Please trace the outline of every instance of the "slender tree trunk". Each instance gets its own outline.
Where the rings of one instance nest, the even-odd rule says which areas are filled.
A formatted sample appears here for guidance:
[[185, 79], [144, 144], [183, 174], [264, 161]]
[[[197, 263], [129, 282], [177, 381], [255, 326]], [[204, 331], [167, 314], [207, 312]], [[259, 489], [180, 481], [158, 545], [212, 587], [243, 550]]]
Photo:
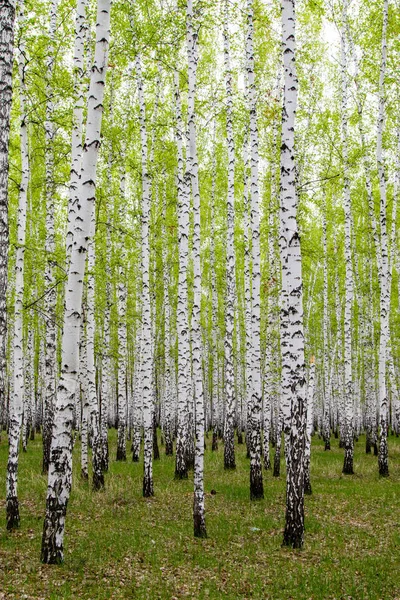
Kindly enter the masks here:
[[77, 348], [79, 341], [84, 270], [91, 219], [94, 208], [97, 156], [100, 143], [100, 136], [107, 61], [110, 21], [111, 0], [98, 0], [95, 58], [91, 73], [88, 108], [86, 138], [83, 150], [82, 173], [80, 188], [80, 204], [76, 213], [73, 245], [66, 289], [64, 325], [62, 340], [62, 350], [61, 371], [57, 393], [50, 459], [46, 510], [43, 531], [41, 561], [53, 565], [62, 562], [66, 512], [71, 486], [72, 464], [72, 441], [71, 428], [76, 391], [77, 376], [79, 365]]
[[186, 458], [186, 450], [188, 443], [188, 411], [190, 360], [189, 327], [187, 295], [188, 245], [189, 219], [188, 179], [184, 177], [183, 154], [183, 126], [179, 84], [179, 76], [176, 70], [174, 74], [176, 119], [176, 139], [178, 154], [177, 185], [178, 189], [178, 216], [179, 238], [179, 265], [178, 288], [177, 326], [178, 348], [178, 391], [177, 424], [176, 456], [175, 473], [176, 479], [184, 479], [188, 478]]
[[383, 9], [382, 48], [379, 87], [379, 104], [377, 128], [377, 160], [380, 196], [381, 262], [380, 293], [380, 333], [379, 356], [379, 395], [380, 417], [380, 430], [378, 464], [380, 476], [389, 476], [388, 455], [388, 446], [387, 439], [389, 423], [388, 414], [389, 415], [386, 373], [387, 349], [389, 338], [390, 287], [389, 280], [389, 264], [386, 219], [387, 204], [386, 199], [386, 185], [384, 159], [382, 145], [382, 140], [385, 121], [385, 82], [387, 51], [386, 35], [388, 19], [388, 0], [384, 0]]
[[14, 30], [16, 10], [16, 0], [4, 0], [0, 6], [0, 409], [5, 411], [6, 399], [6, 348], [7, 326], [7, 312], [6, 308], [8, 273], [8, 251], [9, 239], [8, 216], [8, 183], [10, 118], [12, 98], [12, 80], [14, 45]]
[[295, 155], [295, 120], [298, 84], [296, 73], [295, 0], [282, 0], [282, 43], [284, 67], [284, 96], [282, 118], [281, 175], [281, 204], [283, 217], [282, 232], [285, 238], [285, 251], [282, 258], [287, 265], [281, 276], [287, 280], [281, 285], [287, 292], [289, 353], [285, 352], [281, 358], [286, 372], [290, 374], [285, 383], [289, 385], [291, 400], [291, 424], [288, 438], [289, 446], [286, 451], [287, 464], [286, 519], [283, 544], [295, 548], [303, 547], [304, 529], [304, 453], [305, 431], [305, 372], [304, 355], [302, 274], [300, 241], [297, 223], [297, 198], [295, 178], [296, 174]]
[[55, 232], [54, 228], [55, 210], [54, 156], [54, 148], [55, 134], [53, 122], [53, 99], [52, 78], [55, 56], [55, 40], [58, 0], [53, 0], [51, 6], [49, 32], [49, 42], [47, 64], [47, 79], [46, 90], [47, 98], [45, 132], [46, 145], [45, 170], [46, 216], [46, 242], [45, 246], [47, 258], [45, 274], [45, 284], [47, 289], [46, 300], [46, 312], [47, 316], [46, 329], [46, 377], [45, 400], [45, 420], [43, 434], [43, 459], [42, 472], [47, 474], [49, 465], [51, 440], [54, 414], [54, 406], [56, 390], [56, 307], [57, 296], [53, 264], [53, 259], [55, 248]]
[[[27, 202], [29, 179], [29, 168], [27, 116], [25, 93], [25, 50], [23, 45], [18, 60], [20, 81], [20, 109], [21, 115], [20, 138], [22, 171], [19, 195], [17, 226], [17, 242], [15, 272], [15, 298], [14, 329], [12, 349], [13, 355], [13, 389], [9, 409], [9, 449], [6, 480], [6, 509], [7, 529], [11, 530], [20, 526], [19, 506], [17, 490], [18, 474], [19, 446], [22, 422], [24, 389], [23, 328], [24, 261]], [[23, 8], [21, 8], [19, 22], [22, 28], [24, 21]]]
[[305, 494], [311, 495], [312, 491], [310, 473], [311, 445], [311, 438], [313, 423], [314, 390], [315, 372], [315, 358], [311, 356], [310, 363], [310, 367], [307, 394], [307, 405], [306, 428], [306, 434], [304, 458], [304, 490]]
[[341, 70], [342, 102], [341, 127], [344, 176], [344, 201], [345, 223], [345, 289], [344, 332], [344, 383], [345, 387], [343, 428], [343, 438], [345, 451], [343, 473], [352, 475], [353, 469], [354, 442], [353, 437], [353, 388], [352, 365], [352, 321], [353, 289], [351, 243], [351, 211], [350, 184], [348, 175], [347, 122], [347, 44], [346, 35], [347, 13], [347, 0], [343, 0], [341, 38]]
[[253, 0], [248, 0], [247, 9], [248, 26], [246, 44], [246, 53], [248, 88], [248, 95], [250, 114], [250, 158], [251, 172], [250, 187], [251, 207], [250, 214], [252, 241], [252, 299], [251, 326], [252, 344], [251, 348], [252, 376], [251, 387], [252, 391], [250, 409], [248, 413], [250, 417], [249, 439], [250, 453], [250, 499], [255, 500], [264, 498], [261, 459], [261, 408], [262, 404], [261, 381], [260, 328], [260, 245], [259, 240], [260, 232], [258, 166], [259, 161], [258, 148], [258, 132], [254, 72], [254, 59], [253, 38], [254, 34], [253, 17]]
[[150, 307], [149, 271], [150, 267], [150, 256], [149, 233], [151, 192], [150, 187], [150, 178], [148, 170], [148, 151], [145, 107], [140, 54], [136, 58], [136, 67], [139, 103], [139, 112], [141, 139], [142, 161], [142, 275], [143, 279], [142, 292], [143, 303], [142, 308], [142, 337], [141, 375], [143, 406], [144, 446], [144, 462], [143, 497], [150, 497], [154, 495], [152, 466], [153, 460], [153, 412], [154, 408], [153, 395], [153, 362], [152, 339], [152, 329]]
[[86, 337], [87, 363], [87, 386], [89, 409], [89, 417], [88, 421], [92, 435], [92, 464], [93, 468], [92, 481], [93, 490], [98, 490], [104, 487], [104, 476], [102, 468], [102, 450], [100, 436], [99, 409], [98, 404], [96, 385], [95, 352], [95, 298], [94, 279], [95, 257], [95, 242], [94, 238], [95, 228], [95, 213], [93, 212], [88, 250], [87, 271], [87, 314]]
[[192, 0], [188, 0], [186, 14], [186, 32], [189, 86], [188, 91], [188, 130], [187, 175], [190, 179], [193, 201], [194, 228], [193, 237], [194, 294], [191, 323], [192, 345], [192, 361], [194, 381], [195, 415], [195, 440], [194, 479], [193, 517], [194, 521], [194, 537], [207, 537], [205, 518], [204, 493], [204, 428], [205, 424], [202, 367], [202, 341], [200, 321], [201, 297], [200, 230], [200, 198], [198, 174], [197, 139], [196, 130], [195, 113], [196, 77], [198, 59], [197, 34], [193, 21], [193, 7]]
[[235, 413], [235, 402], [233, 356], [234, 307], [235, 293], [235, 264], [234, 241], [234, 188], [235, 166], [235, 151], [233, 129], [233, 112], [232, 79], [230, 55], [230, 47], [228, 25], [229, 17], [227, 0], [224, 1], [224, 27], [223, 31], [224, 41], [225, 82], [227, 99], [226, 104], [226, 122], [228, 157], [228, 180], [227, 203], [227, 239], [226, 262], [226, 296], [225, 319], [225, 382], [226, 404], [226, 415], [224, 431], [224, 469], [235, 469], [234, 431]]

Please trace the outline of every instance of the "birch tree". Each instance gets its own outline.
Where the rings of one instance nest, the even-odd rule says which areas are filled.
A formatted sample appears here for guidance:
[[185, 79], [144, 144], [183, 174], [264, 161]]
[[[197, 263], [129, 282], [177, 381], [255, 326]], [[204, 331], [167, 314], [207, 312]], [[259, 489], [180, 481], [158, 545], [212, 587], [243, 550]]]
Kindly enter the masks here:
[[43, 530], [41, 560], [45, 563], [56, 564], [63, 561], [65, 521], [68, 501], [71, 488], [72, 460], [72, 444], [71, 427], [76, 390], [78, 366], [78, 348], [84, 271], [91, 217], [94, 210], [97, 159], [99, 146], [109, 42], [111, 0], [98, 0], [96, 30], [96, 47], [93, 66], [91, 72], [88, 102], [86, 136], [83, 152], [81, 181], [79, 190], [80, 204], [76, 212], [73, 244], [66, 288], [64, 326], [62, 341], [62, 367], [57, 391], [50, 457], [46, 510]]

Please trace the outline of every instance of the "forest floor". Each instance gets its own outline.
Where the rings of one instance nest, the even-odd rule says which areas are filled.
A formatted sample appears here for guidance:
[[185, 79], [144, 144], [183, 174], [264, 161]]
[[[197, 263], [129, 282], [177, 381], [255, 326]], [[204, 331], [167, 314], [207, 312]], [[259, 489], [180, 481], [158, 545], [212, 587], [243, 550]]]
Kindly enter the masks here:
[[[312, 476], [313, 495], [306, 498], [306, 533], [304, 550], [296, 551], [281, 547], [285, 504], [285, 478], [283, 460], [280, 479], [272, 477], [271, 471], [264, 472], [265, 499], [256, 503], [249, 500], [249, 466], [243, 445], [237, 447], [237, 471], [225, 472], [223, 468], [223, 445], [216, 454], [211, 452], [211, 439], [207, 440], [205, 464], [206, 514], [208, 540], [194, 539], [192, 533], [192, 480], [174, 481], [174, 457], [166, 457], [161, 446], [161, 459], [154, 464], [154, 499], [142, 499], [142, 463], [111, 461], [105, 491], [94, 494], [90, 485], [79, 478], [79, 441], [74, 448], [75, 472], [72, 492], [68, 510], [65, 544], [65, 563], [61, 566], [42, 565], [39, 560], [47, 478], [41, 474], [41, 439], [39, 435], [20, 458], [20, 481], [21, 529], [7, 534], [5, 527], [5, 501], [1, 501], [0, 542], [0, 600], [129, 599], [158, 600], [188, 599], [325, 600], [400, 600], [400, 439], [389, 438], [390, 478], [380, 479], [377, 473], [377, 457], [365, 454], [365, 437], [360, 437], [355, 450], [355, 476], [341, 475], [343, 451], [338, 448], [338, 440], [332, 440], [332, 451], [324, 452], [322, 440], [313, 437]], [[4, 482], [7, 457], [7, 440], [3, 433], [0, 444], [0, 480]], [[115, 458], [116, 436], [111, 431], [110, 457]]]

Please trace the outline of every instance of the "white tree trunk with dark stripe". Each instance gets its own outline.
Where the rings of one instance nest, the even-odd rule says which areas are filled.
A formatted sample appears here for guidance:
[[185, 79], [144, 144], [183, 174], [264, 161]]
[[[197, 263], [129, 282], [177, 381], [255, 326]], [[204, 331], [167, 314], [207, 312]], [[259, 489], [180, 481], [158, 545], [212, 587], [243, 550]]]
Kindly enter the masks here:
[[353, 436], [353, 388], [352, 365], [352, 323], [353, 287], [351, 245], [351, 209], [350, 186], [348, 174], [348, 155], [347, 140], [348, 136], [347, 111], [347, 42], [346, 35], [347, 13], [347, 0], [343, 0], [341, 35], [341, 103], [341, 128], [344, 177], [344, 190], [345, 236], [345, 298], [344, 321], [344, 411], [342, 431], [345, 453], [343, 469], [343, 473], [353, 474], [354, 441]]
[[[20, 81], [20, 109], [21, 117], [20, 135], [22, 171], [20, 184], [17, 223], [17, 240], [15, 274], [15, 296], [14, 329], [12, 344], [13, 362], [13, 383], [9, 409], [9, 449], [6, 480], [6, 509], [7, 529], [11, 530], [19, 526], [20, 522], [19, 507], [17, 490], [18, 474], [19, 446], [21, 433], [23, 410], [24, 386], [23, 332], [23, 303], [24, 281], [24, 261], [27, 200], [29, 180], [29, 162], [28, 147], [27, 114], [25, 92], [25, 49], [22, 41], [18, 62]], [[21, 8], [19, 22], [22, 29], [24, 21], [23, 8]]]
[[288, 445], [286, 452], [287, 460], [286, 519], [283, 544], [297, 548], [302, 548], [304, 533], [304, 452], [305, 430], [305, 403], [306, 397], [304, 351], [302, 274], [300, 239], [297, 222], [296, 166], [295, 161], [295, 121], [298, 84], [296, 70], [295, 0], [281, 0], [282, 16], [282, 43], [284, 70], [284, 95], [282, 115], [281, 178], [281, 214], [283, 219], [281, 232], [285, 240], [285, 249], [282, 259], [287, 269], [282, 270], [283, 288], [287, 290], [288, 350], [282, 357], [283, 368], [290, 375], [282, 382], [289, 387], [284, 392], [291, 397], [291, 413], [290, 432], [287, 437]]
[[386, 375], [387, 349], [389, 341], [390, 286], [388, 246], [386, 220], [387, 203], [386, 198], [386, 187], [385, 170], [382, 140], [385, 122], [385, 83], [387, 52], [387, 45], [386, 36], [388, 20], [388, 0], [384, 0], [383, 9], [382, 44], [379, 86], [379, 103], [377, 127], [377, 148], [376, 152], [378, 172], [380, 199], [380, 227], [381, 249], [380, 304], [380, 333], [379, 356], [379, 398], [380, 432], [378, 462], [379, 474], [383, 476], [389, 476], [388, 457], [388, 444], [387, 439], [389, 423], [389, 405]]
[[250, 190], [250, 215], [252, 242], [252, 290], [251, 297], [252, 301], [251, 312], [251, 370], [252, 374], [251, 389], [251, 402], [248, 414], [250, 415], [249, 432], [250, 466], [250, 498], [254, 500], [264, 498], [261, 462], [261, 409], [262, 405], [261, 376], [260, 331], [260, 283], [261, 279], [260, 266], [260, 242], [259, 193], [258, 170], [259, 157], [258, 152], [258, 133], [256, 103], [256, 92], [255, 87], [253, 38], [254, 34], [253, 15], [253, 1], [249, 0], [247, 7], [248, 28], [246, 43], [246, 53], [248, 88], [248, 96], [250, 115], [250, 163], [251, 167]]
[[50, 458], [45, 521], [44, 519], [41, 560], [45, 563], [53, 564], [62, 562], [66, 512], [71, 487], [72, 463], [72, 439], [71, 430], [75, 401], [79, 363], [78, 354], [84, 271], [92, 213], [94, 209], [97, 158], [101, 140], [100, 136], [108, 52], [111, 0], [98, 0], [97, 13], [96, 46], [94, 62], [91, 72], [87, 118], [86, 137], [83, 153], [79, 208], [76, 213], [73, 245], [66, 289], [64, 324], [62, 344], [61, 372], [57, 392]]
[[193, 5], [192, 0], [187, 0], [186, 33], [188, 64], [188, 126], [187, 173], [190, 179], [193, 202], [193, 215], [194, 219], [193, 244], [194, 294], [191, 323], [192, 353], [192, 362], [194, 385], [195, 417], [195, 441], [194, 480], [194, 502], [193, 506], [194, 532], [195, 537], [206, 537], [204, 494], [204, 403], [202, 365], [202, 340], [200, 318], [201, 314], [201, 274], [200, 251], [201, 236], [200, 223], [200, 197], [198, 172], [197, 139], [195, 116], [196, 77], [198, 60], [197, 37], [197, 30], [193, 21]]
[[12, 98], [12, 80], [14, 45], [14, 32], [16, 9], [16, 0], [4, 0], [0, 6], [0, 411], [5, 410], [6, 398], [6, 352], [7, 318], [6, 302], [7, 296], [8, 262], [8, 247], [9, 243], [8, 220], [8, 182], [10, 118]]
[[136, 58], [136, 69], [139, 104], [139, 114], [141, 141], [142, 185], [142, 280], [142, 335], [141, 358], [141, 376], [143, 411], [144, 443], [144, 462], [143, 497], [149, 497], [154, 495], [153, 484], [153, 413], [154, 409], [153, 394], [153, 363], [152, 332], [149, 279], [150, 263], [150, 242], [149, 235], [151, 194], [150, 183], [150, 177], [148, 169], [148, 149], [146, 125], [146, 117], [140, 54]]

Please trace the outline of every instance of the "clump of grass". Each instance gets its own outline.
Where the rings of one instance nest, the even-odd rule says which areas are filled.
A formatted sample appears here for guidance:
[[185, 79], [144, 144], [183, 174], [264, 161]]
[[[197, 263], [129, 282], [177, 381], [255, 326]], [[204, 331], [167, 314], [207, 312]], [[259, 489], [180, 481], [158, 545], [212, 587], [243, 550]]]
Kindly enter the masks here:
[[[197, 599], [314, 599], [395, 600], [400, 594], [400, 573], [398, 567], [400, 532], [398, 521], [400, 506], [400, 444], [397, 438], [389, 437], [390, 479], [379, 479], [376, 458], [364, 454], [365, 440], [361, 435], [355, 450], [355, 476], [342, 476], [343, 451], [339, 450], [337, 440], [332, 440], [332, 450], [325, 453], [322, 440], [313, 439], [311, 476], [314, 495], [306, 498], [306, 534], [304, 551], [293, 551], [281, 547], [284, 516], [285, 472], [278, 479], [264, 471], [265, 500], [253, 503], [249, 501], [249, 468], [244, 446], [237, 445], [237, 471], [225, 471], [223, 467], [223, 445], [214, 453], [208, 447], [205, 457], [206, 512], [208, 540], [194, 539], [192, 532], [192, 481], [174, 481], [174, 457], [162, 456], [154, 465], [155, 498], [142, 499], [142, 463], [110, 463], [105, 492], [93, 492], [89, 484], [81, 481], [79, 474], [79, 442], [75, 445], [73, 489], [68, 511], [65, 545], [65, 563], [59, 567], [41, 565], [39, 559], [47, 479], [41, 473], [41, 440], [39, 435], [20, 459], [21, 530], [11, 534], [6, 532], [4, 517], [0, 530], [0, 590], [6, 599], [58, 600], [65, 599], [99, 600], [192, 598]], [[7, 459], [7, 443], [4, 435], [0, 444], [0, 472], [4, 479]], [[110, 431], [110, 456], [114, 458], [116, 450], [116, 432]]]

